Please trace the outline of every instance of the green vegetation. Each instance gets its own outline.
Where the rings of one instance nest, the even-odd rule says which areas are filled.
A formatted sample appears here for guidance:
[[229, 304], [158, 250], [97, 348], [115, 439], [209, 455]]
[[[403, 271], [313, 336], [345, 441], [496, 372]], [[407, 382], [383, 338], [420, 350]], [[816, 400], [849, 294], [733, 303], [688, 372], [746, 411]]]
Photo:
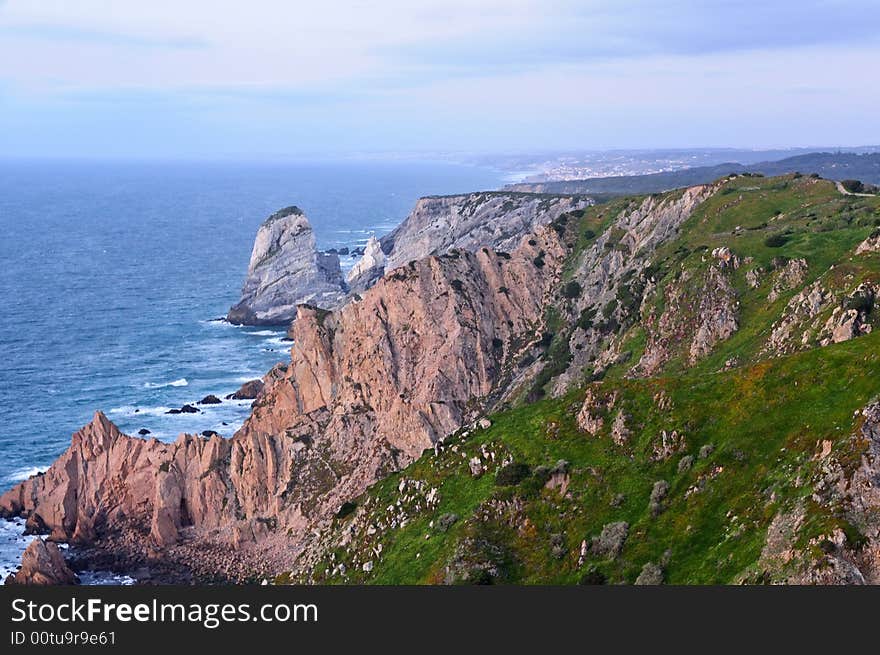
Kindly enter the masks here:
[[[320, 557], [297, 582], [402, 584], [453, 583], [596, 584], [634, 583], [642, 572], [662, 571], [663, 581], [680, 585], [780, 581], [799, 560], [820, 561], [837, 547], [828, 537], [838, 530], [855, 549], [867, 538], [836, 504], [816, 501], [816, 490], [833, 460], [847, 473], [860, 464], [865, 444], [854, 438], [862, 408], [880, 395], [880, 328], [833, 346], [792, 337], [792, 355], [772, 358], [766, 349], [770, 334], [785, 316], [789, 300], [815, 282], [822, 283], [826, 302], [810, 320], [822, 327], [835, 310], [857, 310], [872, 328], [879, 328], [874, 292], [856, 291], [863, 282], [875, 290], [880, 282], [880, 254], [853, 255], [857, 245], [878, 229], [880, 198], [842, 195], [832, 182], [797, 174], [779, 178], [740, 175], [719, 182], [720, 190], [698, 206], [673, 239], [659, 246], [640, 272], [623, 275], [602, 302], [586, 306], [578, 265], [586, 251], [627, 257], [624, 229], [609, 227], [621, 211], [634, 209], [644, 198], [623, 198], [569, 215], [552, 226], [571, 250], [554, 298], [528, 346], [511, 360], [521, 371], [539, 361], [541, 365], [512, 405], [490, 416], [490, 428], [465, 427], [405, 468], [372, 486], [322, 538]], [[710, 271], [718, 269], [717, 249], [726, 249], [734, 258], [722, 272], [734, 298], [738, 328], [698, 360], [690, 361], [683, 337], [694, 328]], [[622, 353], [598, 373], [586, 366], [581, 381], [562, 396], [553, 397], [553, 383], [573, 362], [572, 333], [596, 329]], [[669, 309], [680, 326], [669, 343], [671, 357], [653, 377], [633, 377], [632, 368], [647, 347], [659, 319]], [[773, 563], [763, 555], [771, 522], [794, 511], [801, 514], [789, 545], [793, 564]], [[594, 434], [577, 425], [589, 389]], [[802, 260], [800, 277], [784, 285], [784, 272]]]

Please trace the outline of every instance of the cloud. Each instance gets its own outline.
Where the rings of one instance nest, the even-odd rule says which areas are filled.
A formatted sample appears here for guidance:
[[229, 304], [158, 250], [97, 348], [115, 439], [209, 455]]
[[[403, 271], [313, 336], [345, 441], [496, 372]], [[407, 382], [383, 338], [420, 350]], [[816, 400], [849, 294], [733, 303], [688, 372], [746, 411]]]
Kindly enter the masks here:
[[209, 153], [214, 152], [277, 153], [357, 150], [468, 149], [500, 150], [655, 145], [773, 145], [880, 141], [869, 115], [880, 99], [868, 75], [880, 65], [880, 40], [875, 0], [780, 0], [764, 4], [741, 0], [446, 0], [310, 3], [265, 0], [120, 3], [107, 0], [0, 0], [0, 139], [9, 152]]
[[[156, 37], [120, 32], [114, 32], [49, 24], [32, 23], [0, 26], [0, 37], [7, 38], [12, 37], [19, 41], [34, 41], [65, 42], [141, 48], [156, 48], [183, 49], [208, 47], [206, 41], [194, 37], [154, 36]], [[3, 0], [0, 0], [1, 9]]]

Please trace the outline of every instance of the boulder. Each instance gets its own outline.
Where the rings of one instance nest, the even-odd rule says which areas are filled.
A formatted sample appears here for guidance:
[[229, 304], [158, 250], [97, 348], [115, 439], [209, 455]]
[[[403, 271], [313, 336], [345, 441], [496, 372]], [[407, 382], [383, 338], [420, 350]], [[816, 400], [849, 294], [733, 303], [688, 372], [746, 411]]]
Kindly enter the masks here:
[[257, 398], [264, 389], [264, 385], [263, 381], [259, 379], [255, 379], [244, 383], [235, 393], [227, 395], [225, 399], [240, 400], [253, 400]]
[[209, 394], [196, 404], [202, 405], [211, 404], [220, 404], [222, 401], [216, 396], [212, 394]]
[[7, 577], [5, 584], [10, 585], [16, 584], [23, 585], [68, 585], [77, 584], [79, 581], [75, 573], [69, 568], [57, 546], [51, 542], [47, 542], [40, 538], [36, 538], [29, 545], [23, 553], [21, 567], [18, 571]]

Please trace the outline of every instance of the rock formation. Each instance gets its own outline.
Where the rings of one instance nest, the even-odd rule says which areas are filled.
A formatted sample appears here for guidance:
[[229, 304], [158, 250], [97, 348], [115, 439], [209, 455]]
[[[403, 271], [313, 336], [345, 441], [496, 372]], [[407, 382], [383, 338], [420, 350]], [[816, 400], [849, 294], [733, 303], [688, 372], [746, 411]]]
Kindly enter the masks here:
[[361, 258], [351, 270], [347, 276], [348, 287], [352, 293], [361, 293], [374, 284], [384, 274], [386, 263], [386, 258], [380, 242], [375, 236], [371, 236], [368, 240]]
[[[193, 565], [191, 552], [174, 549], [181, 542], [236, 545], [236, 561], [247, 562], [249, 550], [262, 565], [278, 570], [294, 556], [310, 530], [332, 517], [343, 503], [361, 493], [371, 483], [415, 458], [426, 448], [472, 418], [502, 378], [505, 364], [540, 326], [549, 290], [556, 284], [565, 251], [555, 230], [541, 228], [512, 253], [501, 256], [489, 249], [427, 258], [396, 270], [365, 293], [363, 299], [334, 312], [301, 305], [293, 325], [292, 362], [273, 368], [246, 424], [232, 439], [183, 435], [171, 444], [125, 436], [101, 413], [74, 435], [70, 447], [45, 474], [30, 478], [0, 497], [0, 514], [26, 516], [29, 530], [50, 533], [53, 539], [88, 544], [124, 533], [142, 536], [121, 541], [127, 560], [135, 560], [147, 543], [162, 550], [170, 561], [178, 552], [181, 566]], [[544, 252], [540, 276], [534, 260]]]
[[401, 225], [381, 239], [383, 251], [387, 254], [386, 272], [433, 254], [440, 254], [455, 249], [475, 251], [483, 246], [497, 250], [508, 251], [516, 247], [523, 235], [551, 222], [563, 213], [584, 208], [595, 203], [589, 198], [576, 196], [557, 196], [496, 192], [484, 192], [452, 196], [433, 196], [420, 199], [413, 210]]
[[66, 585], [77, 584], [79, 581], [75, 573], [69, 568], [57, 546], [38, 537], [32, 541], [25, 550], [22, 556], [21, 567], [17, 572], [8, 576], [4, 584], [9, 585]]
[[234, 324], [263, 325], [279, 325], [289, 323], [295, 315], [297, 305], [306, 303], [325, 308], [337, 307], [345, 297], [345, 287], [337, 255], [318, 252], [313, 231], [305, 215], [296, 207], [288, 207], [270, 216], [260, 227], [257, 233], [240, 301], [230, 309], [227, 319]]

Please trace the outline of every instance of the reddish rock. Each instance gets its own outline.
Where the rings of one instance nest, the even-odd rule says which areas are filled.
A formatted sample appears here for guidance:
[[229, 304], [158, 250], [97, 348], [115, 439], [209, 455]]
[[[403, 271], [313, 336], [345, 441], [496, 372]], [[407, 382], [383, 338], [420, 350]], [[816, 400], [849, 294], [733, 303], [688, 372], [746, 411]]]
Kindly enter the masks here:
[[76, 575], [67, 565], [58, 547], [53, 543], [37, 538], [32, 541], [23, 553], [21, 568], [6, 578], [5, 585], [68, 585], [77, 584], [79, 581]]

